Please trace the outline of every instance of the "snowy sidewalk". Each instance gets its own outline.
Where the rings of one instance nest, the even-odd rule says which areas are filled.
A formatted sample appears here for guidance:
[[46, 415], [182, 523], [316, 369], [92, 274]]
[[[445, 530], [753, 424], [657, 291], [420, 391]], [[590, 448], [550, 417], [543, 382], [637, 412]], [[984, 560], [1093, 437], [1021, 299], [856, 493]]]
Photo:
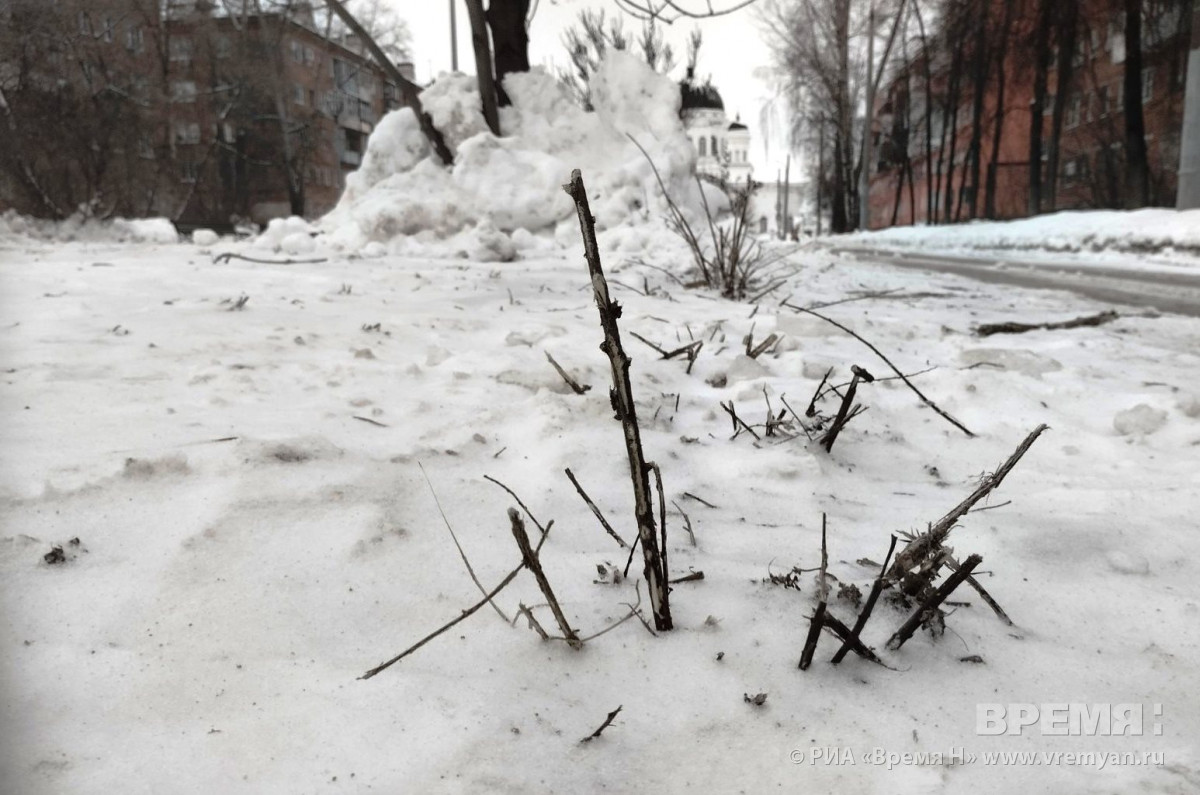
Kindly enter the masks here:
[[[620, 534], [632, 539], [629, 479], [619, 424], [613, 422], [595, 309], [578, 247], [506, 264], [390, 257], [280, 266], [214, 261], [197, 246], [29, 245], [0, 251], [0, 409], [0, 683], [0, 790], [19, 793], [789, 791], [868, 793], [1186, 791], [1199, 781], [1200, 516], [1200, 359], [1194, 318], [1126, 316], [1101, 327], [976, 338], [978, 323], [1069, 318], [1101, 309], [1091, 300], [867, 263], [817, 250], [798, 255], [795, 281], [755, 308], [682, 289], [660, 271], [604, 255], [622, 317], [647, 456], [663, 466], [671, 572], [706, 574], [673, 590], [676, 631], [653, 638], [634, 620], [575, 651], [482, 611], [373, 680], [356, 679], [479, 600], [417, 465], [422, 464], [481, 581], [491, 588], [519, 559], [504, 513], [513, 500], [483, 475], [509, 483], [543, 522], [557, 520], [541, 558], [570, 622], [586, 634], [617, 620], [637, 598], [632, 581], [612, 582], [627, 553], [602, 530], [562, 473], [569, 466]], [[881, 602], [864, 635], [896, 671], [849, 659], [835, 667], [825, 638], [810, 671], [796, 669], [817, 587], [808, 572], [794, 590], [769, 583], [770, 576], [817, 565], [822, 512], [829, 516], [830, 573], [866, 592], [894, 533], [918, 531], [947, 512], [1041, 422], [1051, 425], [982, 511], [969, 514], [949, 538], [958, 555], [982, 554], [987, 587], [1017, 623], [1006, 627], [971, 593], [948, 618], [945, 636], [921, 632], [896, 654], [882, 647], [908, 612]], [[874, 342], [931, 398], [978, 434], [970, 439], [924, 406], [898, 380], [859, 385], [865, 411], [844, 430], [831, 455], [804, 438], [734, 436], [722, 401], [756, 426], [785, 399], [801, 412], [830, 366], [841, 384], [853, 365], [891, 375], [868, 348], [830, 325], [778, 306], [790, 289], [790, 304], [815, 307]], [[976, 736], [977, 704], [992, 702], [1164, 703], [1163, 737]], [[1166, 765], [951, 764], [953, 750], [1164, 754]], [[545, 601], [524, 575], [496, 600], [506, 612]], [[695, 364], [663, 359], [631, 333], [666, 347], [705, 340]], [[638, 253], [662, 268], [684, 260], [669, 236]], [[547, 351], [591, 391], [574, 395], [544, 358]], [[815, 748], [851, 750], [852, 765], [813, 764]], [[849, 624], [857, 612], [849, 589], [829, 609]], [[619, 704], [624, 710], [597, 741], [579, 744]], [[779, 345], [751, 359], [745, 345], [774, 333]], [[43, 562], [53, 544], [64, 545], [66, 563]]]

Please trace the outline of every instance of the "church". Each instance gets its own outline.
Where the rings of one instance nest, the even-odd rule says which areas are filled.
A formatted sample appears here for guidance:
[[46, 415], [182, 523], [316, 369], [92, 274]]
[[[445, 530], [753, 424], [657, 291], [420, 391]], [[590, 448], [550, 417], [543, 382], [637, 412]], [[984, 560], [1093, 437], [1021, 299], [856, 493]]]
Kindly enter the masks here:
[[711, 82], [699, 83], [694, 77], [694, 69], [689, 68], [686, 77], [680, 84], [682, 102], [680, 115], [697, 155], [697, 174], [731, 185], [745, 184], [752, 176], [752, 167], [749, 161], [750, 131], [740, 120], [728, 122], [722, 97]]

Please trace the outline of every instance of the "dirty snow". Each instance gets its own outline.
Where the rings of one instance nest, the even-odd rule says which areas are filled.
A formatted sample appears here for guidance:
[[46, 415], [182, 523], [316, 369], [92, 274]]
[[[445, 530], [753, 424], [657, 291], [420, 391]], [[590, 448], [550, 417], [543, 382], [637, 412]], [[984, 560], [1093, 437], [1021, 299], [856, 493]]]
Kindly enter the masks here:
[[1058, 212], [1014, 221], [979, 221], [949, 226], [919, 226], [899, 227], [838, 237], [841, 242], [901, 249], [916, 249], [926, 253], [980, 252], [992, 250], [1017, 250], [1029, 253], [1085, 254], [1081, 261], [1095, 260], [1097, 254], [1127, 258], [1132, 254], [1150, 254], [1181, 264], [1200, 266], [1200, 210], [1177, 211], [1172, 209], [1149, 208], [1133, 211], [1091, 210]]
[[[634, 536], [627, 463], [607, 395], [608, 372], [580, 248], [522, 250], [509, 264], [398, 255], [380, 247], [316, 264], [217, 263], [201, 247], [12, 241], [0, 253], [0, 400], [6, 419], [0, 431], [0, 698], [0, 790], [17, 793], [690, 791], [1188, 793], [1200, 788], [1200, 539], [1193, 520], [1200, 510], [1200, 328], [1194, 319], [1146, 312], [1099, 327], [974, 338], [974, 325], [1011, 319], [1061, 320], [1103, 308], [1087, 300], [887, 268], [811, 251], [795, 255], [798, 276], [756, 309], [685, 289], [633, 257], [676, 271], [686, 258], [670, 239], [642, 229], [642, 248], [605, 255], [628, 346], [647, 455], [664, 470], [671, 571], [706, 575], [672, 591], [676, 630], [653, 638], [634, 620], [574, 651], [483, 610], [376, 678], [356, 679], [479, 600], [419, 469], [422, 464], [481, 581], [490, 588], [519, 560], [505, 514], [514, 501], [482, 476], [508, 483], [552, 531], [541, 557], [571, 623], [589, 634], [620, 618], [637, 598], [632, 582], [597, 583], [628, 554], [603, 532], [561, 471], [569, 466], [623, 537]], [[831, 573], [866, 592], [892, 533], [918, 531], [950, 510], [1040, 422], [1051, 425], [991, 499], [950, 535], [957, 555], [983, 554], [983, 581], [1017, 623], [1006, 627], [970, 592], [937, 639], [922, 631], [898, 653], [881, 649], [907, 613], [881, 602], [864, 635], [896, 671], [854, 659], [829, 665], [836, 644], [825, 636], [810, 671], [796, 669], [817, 587], [807, 572], [798, 591], [764, 583], [769, 574], [818, 565], [821, 513], [828, 514]], [[828, 366], [844, 384], [852, 364], [892, 375], [866, 347], [831, 326], [780, 308], [777, 298], [807, 307], [897, 288], [900, 293], [818, 309], [866, 336], [905, 371], [924, 392], [979, 435], [968, 439], [892, 380], [858, 387], [865, 406], [828, 455], [806, 439], [732, 437], [724, 400], [761, 433], [767, 405], [803, 409]], [[979, 702], [1145, 703], [1146, 737], [975, 736]], [[947, 763], [952, 751], [1161, 752], [1166, 764]], [[527, 574], [496, 598], [504, 612], [544, 602]], [[630, 331], [668, 348], [704, 339], [696, 365], [660, 358]], [[811, 765], [815, 748], [851, 749], [854, 765]], [[743, 337], [784, 334], [775, 350], [749, 360]], [[544, 359], [547, 351], [591, 391], [575, 396]], [[580, 744], [619, 704], [624, 710], [597, 741]], [[311, 231], [281, 223], [276, 246]], [[903, 761], [898, 755], [937, 752], [943, 763]], [[835, 599], [829, 609], [850, 624], [854, 606]], [[42, 560], [61, 544], [63, 563]]]

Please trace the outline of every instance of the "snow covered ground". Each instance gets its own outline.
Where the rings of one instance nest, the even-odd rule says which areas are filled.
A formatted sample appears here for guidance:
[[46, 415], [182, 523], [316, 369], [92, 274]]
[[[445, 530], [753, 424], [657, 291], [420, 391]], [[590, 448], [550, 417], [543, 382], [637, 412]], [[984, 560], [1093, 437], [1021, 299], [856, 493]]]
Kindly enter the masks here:
[[[1200, 324], [1179, 316], [1130, 315], [1101, 327], [975, 338], [971, 328], [985, 322], [1065, 319], [1104, 308], [1080, 298], [887, 268], [807, 249], [795, 255], [796, 277], [755, 308], [680, 288], [662, 272], [606, 253], [630, 353], [647, 454], [664, 470], [671, 571], [705, 576], [673, 588], [674, 631], [654, 637], [633, 620], [575, 650], [481, 611], [377, 677], [356, 679], [479, 600], [419, 469], [423, 466], [481, 581], [490, 588], [519, 562], [505, 513], [514, 501], [484, 474], [510, 484], [542, 522], [556, 520], [541, 557], [571, 623], [588, 635], [626, 614], [635, 585], [599, 582], [597, 566], [623, 565], [626, 553], [601, 529], [562, 472], [569, 466], [621, 535], [632, 540], [632, 499], [620, 428], [612, 418], [595, 309], [578, 244], [505, 263], [385, 256], [286, 266], [212, 261], [223, 246], [40, 242], [22, 237], [0, 248], [0, 606], [0, 791], [17, 793], [208, 792], [956, 792], [1191, 793], [1200, 789], [1200, 468]], [[816, 595], [815, 574], [803, 574], [799, 591], [767, 583], [768, 575], [818, 565], [821, 513], [828, 514], [831, 574], [867, 592], [891, 533], [922, 530], [959, 502], [1041, 422], [1051, 425], [990, 500], [950, 535], [957, 555], [982, 554], [985, 584], [1017, 623], [1009, 628], [966, 591], [940, 639], [922, 631], [897, 653], [882, 647], [908, 613], [882, 602], [863, 635], [895, 671], [854, 658], [830, 665], [837, 643], [824, 636], [811, 670], [796, 670]], [[732, 437], [722, 400], [753, 424], [784, 400], [801, 411], [829, 366], [842, 383], [855, 363], [882, 377], [889, 369], [848, 334], [778, 304], [817, 305], [880, 291], [897, 291], [820, 310], [866, 336], [905, 371], [925, 393], [977, 433], [968, 439], [896, 381], [860, 385], [861, 414], [828, 454], [805, 439]], [[979, 703], [1144, 704], [1144, 736], [977, 736]], [[544, 602], [527, 572], [496, 599], [503, 611]], [[661, 233], [637, 256], [678, 273], [685, 258]], [[629, 331], [668, 347], [704, 339], [696, 365], [660, 358]], [[1054, 754], [1162, 753], [1147, 764], [1058, 758]], [[545, 360], [546, 351], [593, 389], [575, 396]], [[749, 360], [742, 338], [782, 334], [776, 350]], [[598, 740], [580, 743], [620, 704], [623, 710]], [[836, 599], [829, 609], [849, 625], [856, 608]], [[989, 752], [1037, 754], [1029, 759], [985, 759]], [[66, 562], [43, 561], [60, 544]]]
[[836, 237], [836, 243], [932, 253], [981, 254], [1018, 251], [1026, 258], [1048, 257], [1060, 261], [1065, 258], [1083, 265], [1119, 264], [1147, 269], [1169, 269], [1173, 266], [1195, 270], [1200, 264], [1200, 210], [1181, 211], [1154, 208], [1134, 211], [1067, 211], [1013, 221], [991, 222], [983, 221], [947, 226], [907, 226]]

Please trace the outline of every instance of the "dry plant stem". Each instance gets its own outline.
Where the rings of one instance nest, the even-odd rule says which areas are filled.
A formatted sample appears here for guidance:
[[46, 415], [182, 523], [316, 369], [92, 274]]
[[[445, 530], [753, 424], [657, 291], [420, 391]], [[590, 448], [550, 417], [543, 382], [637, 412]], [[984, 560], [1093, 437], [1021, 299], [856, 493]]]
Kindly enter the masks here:
[[905, 623], [888, 641], [887, 647], [892, 650], [898, 650], [915, 632], [927, 618], [928, 614], [937, 609], [954, 590], [969, 576], [971, 572], [983, 559], [977, 554], [973, 554], [943, 582], [914, 612]]
[[635, 516], [645, 564], [644, 569], [656, 629], [663, 631], [672, 629], [669, 601], [669, 592], [655, 531], [648, 471], [643, 452], [629, 372], [631, 361], [622, 347], [617, 321], [621, 312], [620, 306], [611, 300], [600, 260], [595, 233], [594, 218], [591, 214], [586, 191], [580, 171], [572, 171], [571, 182], [563, 187], [575, 203], [583, 239], [585, 255], [604, 337], [600, 347], [610, 360], [613, 386], [609, 396], [622, 424], [635, 500]]
[[660, 516], [661, 550], [660, 548], [663, 581], [670, 585], [669, 576], [667, 534], [665, 498], [660, 467], [654, 462], [647, 462], [646, 466], [653, 471], [655, 478], [655, 483], [659, 500]]
[[611, 537], [615, 539], [622, 548], [628, 548], [629, 546], [612, 527], [607, 521], [599, 509], [587, 494], [577, 480], [570, 468], [565, 468], [565, 473], [574, 486], [581, 497], [591, 510], [604, 529]]
[[449, 623], [431, 633], [397, 656], [368, 671], [358, 679], [364, 680], [371, 678], [402, 659], [416, 651], [427, 643], [450, 629], [476, 612], [486, 604], [487, 604], [515, 578], [525, 566], [522, 564], [512, 571], [491, 591], [485, 595], [484, 599], [463, 611], [461, 615]]
[[510, 508], [508, 513], [514, 537], [523, 557], [525, 567], [533, 573], [539, 587], [547, 601], [563, 635], [572, 646], [577, 647], [581, 645], [578, 637], [569, 624], [555, 596], [538, 558], [531, 545], [519, 512], [514, 508]]
[[933, 550], [940, 547], [957, 521], [964, 515], [978, 502], [998, 487], [1033, 443], [1049, 427], [1042, 423], [1030, 433], [1004, 463], [993, 473], [984, 478], [978, 487], [964, 500], [944, 516], [925, 533], [912, 540], [897, 556], [888, 576], [893, 582], [899, 582], [906, 572], [927, 556]]
[[[360, 679], [364, 680], [372, 677], [414, 652], [435, 638], [444, 633], [476, 612], [486, 604], [490, 603], [492, 599], [511, 583], [525, 566], [523, 562], [514, 569], [491, 591], [486, 594], [484, 599], [465, 610], [459, 616], [428, 635], [398, 655], [365, 673]], [[554, 521], [551, 521], [542, 533], [537, 549], [541, 548]]]
[[888, 552], [879, 574], [874, 583], [862, 610], [858, 616], [854, 626], [842, 646], [830, 661], [834, 664], [840, 663], [855, 641], [857, 641], [870, 616], [886, 582], [886, 572], [897, 543], [897, 537], [892, 534]]
[[689, 574], [669, 581], [670, 584], [678, 584], [688, 582], [704, 580], [705, 576], [703, 571], [699, 571], [690, 573]]
[[1111, 310], [1093, 315], [1074, 318], [1068, 321], [1032, 324], [1009, 322], [981, 325], [975, 330], [976, 335], [982, 337], [1000, 333], [1009, 334], [1017, 334], [1035, 330], [1060, 330], [1080, 327], [1099, 326], [1115, 320], [1119, 318], [1119, 313]]
[[820, 383], [815, 391], [805, 412], [805, 416], [810, 418], [816, 415], [816, 409], [815, 405], [822, 393], [822, 389], [828, 381], [829, 377], [833, 372], [834, 368], [831, 366], [824, 374]]
[[689, 515], [673, 500], [672, 504], [678, 512], [682, 515], [684, 522], [684, 528], [688, 535], [692, 546], [695, 547], [697, 544], [693, 529], [691, 523]]
[[842, 330], [864, 344], [885, 362], [908, 387], [928, 406], [970, 437], [975, 437], [974, 433], [953, 417], [938, 406], [914, 385], [904, 375], [879, 349], [855, 332], [847, 327], [829, 318], [810, 310], [790, 304], [784, 304], [796, 311], [812, 315]]
[[[966, 583], [971, 586], [1005, 624], [1012, 627], [1015, 624], [1003, 609], [983, 586], [978, 581], [973, 575], [968, 575], [966, 579]], [[947, 557], [944, 564], [953, 571], [957, 571], [961, 566], [953, 557]]]
[[747, 424], [738, 417], [731, 401], [729, 404], [722, 402], [718, 405], [731, 416], [735, 433], [735, 438], [739, 430], [739, 426], [750, 433], [756, 440], [760, 440], [759, 435]]
[[[435, 490], [422, 464], [418, 460], [418, 466], [432, 495], [440, 515], [472, 580], [481, 593], [486, 594], [486, 590], [478, 578], [465, 553], [441, 505]], [[510, 623], [510, 618], [492, 601], [491, 606], [506, 623]]]
[[[491, 476], [485, 475], [484, 479], [493, 483], [505, 490], [518, 504], [542, 534], [544, 543], [545, 537], [553, 523], [553, 520], [544, 528], [537, 519], [514, 491], [508, 486]], [[540, 551], [541, 543], [540, 541], [537, 551]]]
[[580, 742], [585, 743], [599, 737], [606, 728], [611, 725], [616, 716], [622, 711], [623, 704], [615, 710], [609, 713], [603, 723], [591, 734], [581, 739]]
[[823, 627], [829, 630], [837, 637], [843, 641], [843, 648], [847, 648], [861, 657], [884, 667], [889, 667], [843, 623], [831, 614], [827, 612], [824, 616]]
[[531, 609], [522, 603], [521, 603], [516, 617], [525, 616], [528, 622], [529, 627], [535, 631], [543, 641], [552, 639], [536, 619], [533, 614]]
[[547, 350], [545, 353], [547, 359], [561, 377], [576, 395], [583, 395], [591, 388], [590, 385], [581, 385], [564, 370]]
[[799, 670], [807, 670], [811, 664], [817, 645], [822, 627], [826, 622], [827, 603], [828, 591], [826, 581], [827, 562], [826, 525], [826, 515], [822, 513], [822, 551], [820, 572], [819, 603], [811, 619], [808, 633], [799, 663]]
[[869, 383], [875, 380], [872, 374], [854, 364], [852, 368], [853, 376], [844, 396], [834, 421], [821, 441], [827, 453], [831, 452], [832, 447], [838, 435], [848, 422], [851, 417], [850, 411], [856, 391], [858, 383], [860, 379]]
[[326, 262], [328, 258], [300, 259], [292, 259], [274, 260], [255, 258], [231, 252], [225, 252], [215, 256], [213, 260], [214, 264], [220, 264], [229, 262], [232, 258], [259, 264], [285, 265], [300, 264], [317, 264]]

